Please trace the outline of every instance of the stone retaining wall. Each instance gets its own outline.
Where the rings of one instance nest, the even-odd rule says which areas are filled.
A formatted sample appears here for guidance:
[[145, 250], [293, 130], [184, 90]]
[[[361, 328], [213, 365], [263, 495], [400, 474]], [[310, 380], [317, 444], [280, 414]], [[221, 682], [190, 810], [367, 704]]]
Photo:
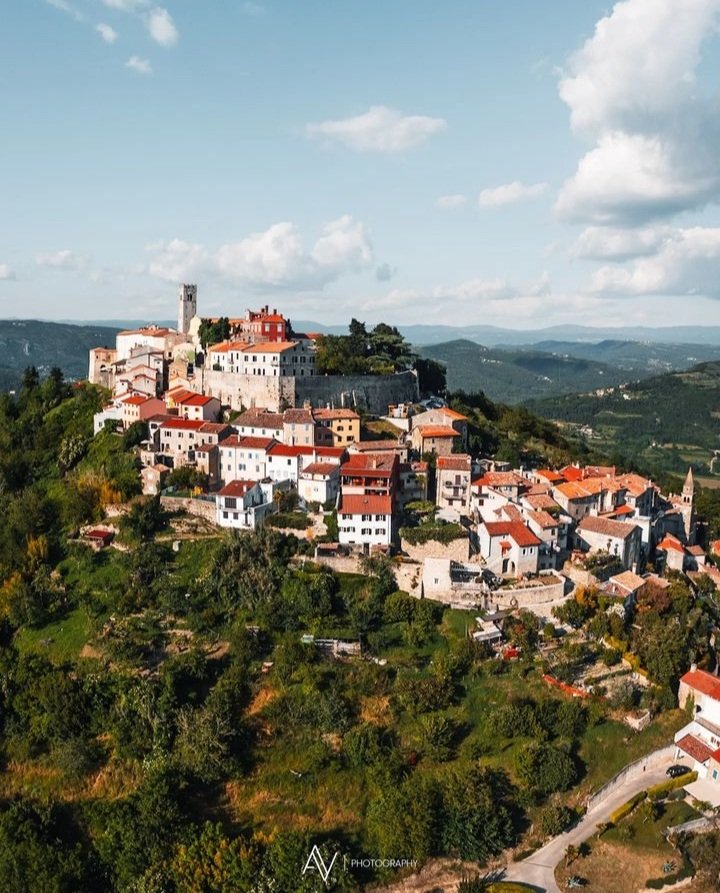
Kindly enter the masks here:
[[203, 518], [213, 523], [216, 523], [216, 507], [215, 502], [184, 497], [161, 496], [160, 501], [161, 507], [171, 512], [185, 511], [189, 514], [195, 515]]

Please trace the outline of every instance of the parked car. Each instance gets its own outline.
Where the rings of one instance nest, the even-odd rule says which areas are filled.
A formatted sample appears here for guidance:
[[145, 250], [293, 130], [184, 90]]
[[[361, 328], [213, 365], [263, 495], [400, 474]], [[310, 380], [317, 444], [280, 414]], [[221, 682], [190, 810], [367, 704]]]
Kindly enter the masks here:
[[690, 770], [685, 766], [677, 764], [669, 767], [666, 771], [666, 775], [672, 778], [675, 778], [687, 773]]

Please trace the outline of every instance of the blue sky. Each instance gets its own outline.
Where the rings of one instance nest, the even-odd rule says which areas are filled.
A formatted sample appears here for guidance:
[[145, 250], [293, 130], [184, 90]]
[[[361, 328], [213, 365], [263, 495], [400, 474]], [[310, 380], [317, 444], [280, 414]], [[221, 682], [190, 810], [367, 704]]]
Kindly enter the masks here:
[[0, 151], [0, 315], [52, 318], [172, 318], [178, 280], [197, 282], [201, 312], [232, 314], [267, 302], [293, 317], [340, 323], [354, 316], [394, 322], [488, 323], [522, 328], [568, 322], [594, 325], [720, 323], [720, 121], [717, 92], [719, 0], [626, 0], [613, 6], [585, 0], [506, 0], [502, 3], [411, 0], [163, 0], [26, 0], [7, 5], [0, 34], [0, 97], [4, 123]]

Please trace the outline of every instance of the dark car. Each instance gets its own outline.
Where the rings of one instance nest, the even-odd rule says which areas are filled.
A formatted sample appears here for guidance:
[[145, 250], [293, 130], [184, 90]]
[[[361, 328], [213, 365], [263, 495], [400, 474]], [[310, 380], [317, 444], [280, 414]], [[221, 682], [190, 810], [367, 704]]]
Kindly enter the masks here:
[[666, 771], [666, 775], [672, 778], [675, 778], [687, 773], [690, 770], [686, 767], [681, 765], [671, 765]]

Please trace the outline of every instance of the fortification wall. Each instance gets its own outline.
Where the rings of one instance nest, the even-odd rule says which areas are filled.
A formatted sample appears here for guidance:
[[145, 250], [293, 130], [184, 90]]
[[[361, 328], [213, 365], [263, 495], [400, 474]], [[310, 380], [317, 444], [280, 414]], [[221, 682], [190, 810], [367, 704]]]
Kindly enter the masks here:
[[253, 407], [263, 407], [275, 412], [288, 407], [301, 406], [306, 402], [316, 407], [331, 404], [335, 406], [360, 406], [375, 414], [385, 414], [390, 403], [411, 402], [419, 398], [417, 376], [411, 371], [387, 375], [353, 376], [322, 376], [294, 377], [254, 376], [208, 369], [201, 369], [201, 389], [203, 393], [216, 397], [234, 410]]
[[229, 405], [234, 411], [242, 408], [263, 407], [276, 412], [296, 405], [295, 377], [252, 376], [209, 369], [202, 369], [201, 389], [204, 394], [218, 398], [223, 405]]
[[[468, 562], [471, 555], [470, 542], [469, 537], [465, 536], [456, 539], [446, 544], [433, 540], [416, 545], [412, 544], [405, 539], [401, 540], [401, 550], [409, 559], [421, 563], [427, 558], [437, 558], [448, 559], [463, 563]], [[483, 569], [478, 564], [478, 573]]]
[[296, 379], [296, 395], [297, 405], [302, 405], [303, 401], [308, 401], [314, 406], [323, 406], [328, 403], [338, 406], [360, 406], [375, 414], [386, 414], [389, 403], [413, 402], [419, 399], [417, 377], [411, 370], [390, 375], [349, 376], [328, 376], [319, 375]]

